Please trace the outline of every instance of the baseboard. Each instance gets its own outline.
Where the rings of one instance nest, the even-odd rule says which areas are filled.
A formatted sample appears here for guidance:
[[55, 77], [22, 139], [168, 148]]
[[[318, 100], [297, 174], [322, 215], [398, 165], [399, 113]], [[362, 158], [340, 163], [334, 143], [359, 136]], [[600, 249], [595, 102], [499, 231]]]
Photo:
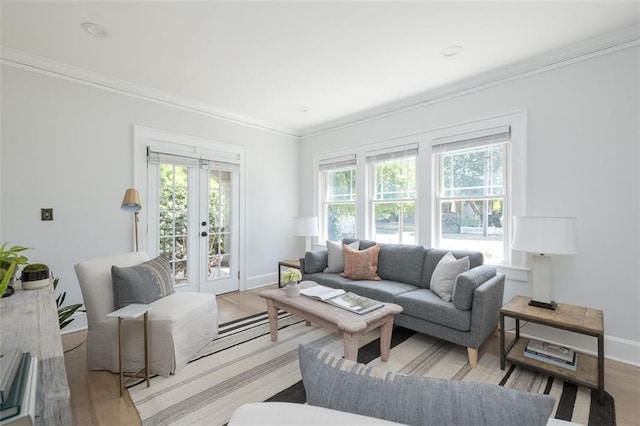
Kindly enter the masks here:
[[245, 281], [245, 290], [249, 290], [263, 287], [277, 283], [278, 279], [278, 274], [274, 272], [275, 273], [271, 273], [248, 277]]

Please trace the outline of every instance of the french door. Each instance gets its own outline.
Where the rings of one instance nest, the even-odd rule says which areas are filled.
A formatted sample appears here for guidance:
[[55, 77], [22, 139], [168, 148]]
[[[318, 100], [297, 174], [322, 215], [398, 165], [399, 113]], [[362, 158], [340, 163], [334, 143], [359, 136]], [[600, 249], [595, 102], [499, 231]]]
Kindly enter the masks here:
[[156, 248], [158, 254], [167, 258], [171, 264], [176, 290], [221, 294], [239, 290], [239, 237], [239, 169], [235, 164], [206, 159], [150, 152], [148, 166], [148, 193], [149, 197], [148, 242], [149, 252]]

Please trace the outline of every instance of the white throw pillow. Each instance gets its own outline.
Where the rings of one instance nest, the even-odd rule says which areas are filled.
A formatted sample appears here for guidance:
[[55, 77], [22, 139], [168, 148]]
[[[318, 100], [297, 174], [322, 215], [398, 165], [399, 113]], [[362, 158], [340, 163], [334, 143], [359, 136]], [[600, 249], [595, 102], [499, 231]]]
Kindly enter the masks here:
[[430, 283], [430, 289], [442, 299], [447, 302], [452, 301], [452, 292], [457, 276], [462, 273], [469, 270], [470, 266], [469, 256], [467, 256], [457, 260], [450, 251], [444, 256], [442, 258], [436, 266], [432, 275]]
[[[328, 265], [323, 272], [336, 273], [343, 273], [345, 264], [342, 244], [335, 242], [326, 240], [326, 244], [328, 252]], [[359, 250], [360, 241], [354, 241], [347, 246]]]

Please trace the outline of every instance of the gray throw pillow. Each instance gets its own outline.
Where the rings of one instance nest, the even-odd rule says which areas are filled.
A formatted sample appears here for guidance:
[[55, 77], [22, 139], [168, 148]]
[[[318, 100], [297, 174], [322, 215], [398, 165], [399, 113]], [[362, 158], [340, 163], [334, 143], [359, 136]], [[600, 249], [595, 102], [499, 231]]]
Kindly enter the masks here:
[[453, 288], [458, 275], [469, 270], [470, 266], [469, 257], [464, 257], [458, 260], [450, 252], [443, 256], [442, 258], [436, 266], [432, 275], [430, 286], [431, 291], [438, 295], [443, 300], [447, 302], [451, 302]]
[[148, 304], [163, 297], [175, 292], [173, 285], [170, 263], [163, 257], [159, 257], [135, 266], [122, 268], [114, 265], [111, 269], [114, 298], [114, 307], [116, 310], [131, 304]]
[[382, 419], [409, 425], [447, 426], [451, 425], [502, 426], [545, 426], [555, 404], [555, 399], [549, 396], [516, 391], [496, 385], [403, 375], [390, 372], [382, 373], [372, 367], [352, 362], [320, 349], [299, 345], [300, 367], [308, 404]]
[[[328, 265], [323, 272], [334, 273], [343, 273], [345, 264], [342, 244], [335, 242], [326, 240], [326, 244], [328, 252]], [[359, 249], [359, 241], [355, 241], [347, 245], [357, 250]]]

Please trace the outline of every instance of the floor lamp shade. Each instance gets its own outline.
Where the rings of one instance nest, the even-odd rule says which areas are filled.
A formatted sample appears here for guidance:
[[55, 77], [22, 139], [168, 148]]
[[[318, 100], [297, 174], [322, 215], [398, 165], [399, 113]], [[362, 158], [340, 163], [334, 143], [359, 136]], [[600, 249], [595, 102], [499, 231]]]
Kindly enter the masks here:
[[142, 207], [140, 201], [139, 192], [134, 188], [128, 188], [125, 192], [121, 205], [121, 209], [126, 212], [130, 213], [134, 213], [135, 246], [135, 250], [138, 251], [139, 249], [138, 234], [138, 223], [139, 219], [138, 214]]
[[552, 280], [550, 255], [569, 255], [577, 253], [574, 236], [576, 219], [572, 217], [546, 217], [522, 216], [514, 218], [513, 236], [511, 248], [515, 250], [532, 253], [531, 265], [532, 281], [532, 298], [531, 305], [555, 310], [556, 304], [551, 299]]
[[319, 235], [318, 226], [318, 217], [294, 217], [293, 220], [293, 226], [294, 230], [293, 234], [297, 236], [305, 236], [305, 251], [310, 251], [311, 247], [311, 242], [310, 238]]

